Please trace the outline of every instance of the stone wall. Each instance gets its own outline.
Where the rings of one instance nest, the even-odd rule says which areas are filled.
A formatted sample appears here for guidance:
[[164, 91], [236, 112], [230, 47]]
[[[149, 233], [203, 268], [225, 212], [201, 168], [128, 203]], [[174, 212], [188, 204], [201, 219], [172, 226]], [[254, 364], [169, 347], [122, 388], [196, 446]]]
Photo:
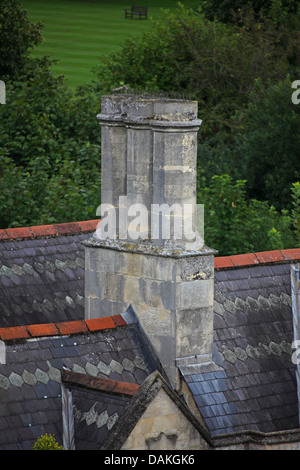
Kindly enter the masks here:
[[205, 450], [210, 447], [190, 421], [179, 409], [162, 388], [153, 400], [149, 405], [123, 445], [121, 450], [198, 450], [202, 449]]
[[86, 305], [86, 318], [91, 318], [116, 314], [126, 310], [131, 304], [157, 353], [169, 377], [174, 383], [178, 384], [178, 373], [175, 360], [179, 363], [189, 361], [196, 362], [211, 352], [213, 337], [213, 301], [214, 261], [213, 256], [174, 257], [160, 256], [127, 251], [121, 251], [90, 247], [86, 253], [86, 287], [85, 291]]

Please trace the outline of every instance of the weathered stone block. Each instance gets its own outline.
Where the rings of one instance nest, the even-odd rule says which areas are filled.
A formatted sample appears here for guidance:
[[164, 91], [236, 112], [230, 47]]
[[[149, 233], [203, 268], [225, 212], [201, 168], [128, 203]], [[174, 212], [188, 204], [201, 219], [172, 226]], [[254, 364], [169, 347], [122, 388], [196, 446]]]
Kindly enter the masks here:
[[214, 293], [213, 279], [209, 279], [207, 280], [200, 280], [182, 281], [180, 284], [180, 309], [184, 309], [188, 310], [193, 309], [206, 307], [213, 306], [213, 291]]
[[141, 277], [143, 274], [143, 267], [142, 269], [143, 258], [140, 254], [128, 253], [118, 253], [117, 258], [116, 268], [116, 272], [126, 275], [136, 277]]
[[123, 301], [124, 299], [124, 289], [125, 279], [123, 275], [122, 275], [107, 273], [106, 278], [106, 298], [111, 299], [109, 300]]
[[94, 271], [108, 273], [106, 272], [113, 273], [116, 271], [115, 262], [116, 256], [116, 252], [113, 250], [109, 250], [100, 248], [86, 247], [85, 253], [86, 265], [86, 270], [90, 270]]
[[199, 356], [211, 352], [213, 337], [213, 307], [208, 307], [204, 308], [199, 304], [197, 309], [190, 310], [186, 309], [182, 310], [177, 310], [176, 315], [176, 358], [180, 358], [192, 356]]
[[131, 276], [127, 276], [125, 277], [124, 290], [124, 301], [129, 303], [130, 304], [134, 305], [139, 304], [143, 304], [144, 300], [140, 288], [139, 278]]

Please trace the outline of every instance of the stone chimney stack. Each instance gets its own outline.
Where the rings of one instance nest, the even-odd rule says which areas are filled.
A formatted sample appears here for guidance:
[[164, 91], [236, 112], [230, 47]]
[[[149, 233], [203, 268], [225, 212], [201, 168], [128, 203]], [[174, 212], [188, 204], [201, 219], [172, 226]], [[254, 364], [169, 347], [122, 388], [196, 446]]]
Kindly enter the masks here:
[[98, 116], [102, 130], [101, 206], [98, 215], [102, 216], [102, 221], [93, 237], [86, 242], [86, 276], [85, 281], [86, 319], [123, 313], [131, 304], [175, 388], [179, 388], [177, 367], [211, 360], [213, 335], [214, 251], [206, 246], [198, 230], [199, 216], [197, 220], [196, 187], [197, 132], [201, 123], [197, 118], [197, 102], [191, 101], [143, 97], [132, 95], [103, 96], [101, 112]]

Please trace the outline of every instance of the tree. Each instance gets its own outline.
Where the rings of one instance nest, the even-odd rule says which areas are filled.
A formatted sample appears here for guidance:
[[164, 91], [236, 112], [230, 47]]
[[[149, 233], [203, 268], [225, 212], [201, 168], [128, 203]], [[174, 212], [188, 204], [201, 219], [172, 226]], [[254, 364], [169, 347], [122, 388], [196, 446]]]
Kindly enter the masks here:
[[[200, 188], [198, 192], [198, 203], [204, 204], [205, 223], [204, 228], [205, 240], [208, 245], [218, 250], [220, 256], [225, 255], [288, 248], [294, 248], [300, 241], [293, 229], [293, 214], [286, 210], [280, 212], [265, 202], [247, 199], [245, 187], [247, 182], [243, 180], [234, 181], [229, 175], [215, 175], [207, 186]], [[299, 215], [299, 194], [294, 209]]]
[[171, 95], [191, 98], [199, 101], [199, 112], [204, 119], [201, 134], [204, 139], [209, 138], [219, 131], [230, 132], [231, 123], [230, 118], [234, 113], [247, 105], [249, 95], [254, 86], [255, 79], [259, 77], [263, 80], [270, 78], [277, 81], [285, 77], [290, 68], [288, 58], [278, 50], [275, 30], [256, 29], [255, 33], [235, 26], [205, 19], [201, 12], [187, 9], [181, 5], [175, 13], [166, 12], [160, 21], [156, 22], [152, 30], [146, 32], [143, 36], [126, 41], [121, 51], [103, 58], [96, 71], [95, 91], [105, 93], [124, 84], [135, 90], [153, 93], [165, 92]]
[[247, 179], [247, 191], [249, 196], [261, 200], [266, 200], [278, 209], [291, 208], [291, 197], [290, 188], [293, 182], [300, 179], [300, 161], [299, 157], [300, 139], [299, 133], [300, 121], [300, 111], [299, 106], [293, 104], [291, 98], [292, 92], [291, 85], [292, 81], [289, 76], [285, 80], [274, 84], [270, 81], [265, 83], [260, 80], [257, 81], [255, 91], [251, 92], [249, 105], [245, 111], [239, 114], [235, 118], [241, 130], [236, 136], [234, 145], [231, 150], [234, 157], [236, 170], [241, 177]]
[[296, 13], [299, 6], [299, 0], [204, 0], [202, 7], [205, 14], [208, 19], [212, 20], [215, 18], [220, 21], [225, 22], [235, 21], [236, 14], [243, 10], [253, 10], [256, 18], [261, 18], [262, 14], [265, 17], [270, 17], [274, 20], [284, 19], [288, 15]]
[[[93, 93], [88, 94], [78, 90], [78, 94], [74, 95], [67, 86], [63, 76], [56, 77], [51, 70], [52, 61], [45, 57], [41, 59], [31, 59], [28, 54], [28, 49], [37, 37], [37, 30], [28, 21], [27, 15], [16, 0], [8, 0], [7, 4], [1, 1], [1, 13], [6, 15], [4, 25], [12, 25], [11, 37], [17, 36], [16, 40], [8, 47], [15, 50], [10, 54], [16, 61], [3, 58], [5, 67], [9, 75], [5, 76], [6, 94], [6, 105], [0, 105], [0, 227], [31, 225], [94, 218], [100, 201], [99, 188], [101, 160], [100, 153], [100, 131], [96, 116], [99, 111], [97, 101]], [[1, 38], [3, 48], [5, 42]]]
[[29, 21], [27, 13], [23, 8], [19, 0], [0, 0], [0, 77], [10, 76], [12, 78], [16, 77], [25, 64], [29, 59], [29, 52], [32, 47], [38, 45], [42, 40], [42, 34], [43, 26], [41, 22], [33, 24]]

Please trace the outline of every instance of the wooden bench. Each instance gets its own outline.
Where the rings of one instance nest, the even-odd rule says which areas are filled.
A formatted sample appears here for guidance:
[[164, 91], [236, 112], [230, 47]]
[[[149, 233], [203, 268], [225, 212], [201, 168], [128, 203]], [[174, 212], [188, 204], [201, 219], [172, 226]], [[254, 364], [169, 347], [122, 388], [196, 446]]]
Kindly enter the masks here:
[[147, 19], [147, 13], [148, 7], [140, 6], [134, 6], [134, 5], [129, 8], [125, 9], [125, 18], [133, 18], [138, 15], [139, 19]]

